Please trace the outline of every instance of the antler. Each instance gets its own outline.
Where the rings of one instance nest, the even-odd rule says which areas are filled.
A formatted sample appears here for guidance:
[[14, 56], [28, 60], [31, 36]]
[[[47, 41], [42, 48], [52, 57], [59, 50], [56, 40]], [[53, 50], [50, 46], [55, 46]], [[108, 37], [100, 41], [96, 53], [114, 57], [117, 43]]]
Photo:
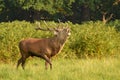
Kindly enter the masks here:
[[38, 27], [34, 29], [38, 30], [47, 31], [52, 31], [54, 30], [49, 28], [45, 29], [41, 28], [42, 27]]
[[54, 31], [54, 29], [46, 27], [48, 28], [46, 29], [40, 27], [40, 23], [38, 22], [36, 22], [37, 26], [38, 27], [34, 29], [38, 30], [47, 31]]

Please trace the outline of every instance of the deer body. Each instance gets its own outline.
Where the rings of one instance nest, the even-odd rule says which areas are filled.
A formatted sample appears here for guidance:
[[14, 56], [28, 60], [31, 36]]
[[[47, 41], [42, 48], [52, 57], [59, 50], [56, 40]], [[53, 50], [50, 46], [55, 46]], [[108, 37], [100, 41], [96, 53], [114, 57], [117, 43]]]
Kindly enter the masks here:
[[49, 57], [51, 57], [58, 53], [62, 47], [64, 43], [59, 42], [56, 38], [47, 38], [43, 39], [29, 38], [30, 39], [23, 40], [20, 42], [19, 47], [21, 51], [25, 51], [26, 53], [30, 53], [29, 56], [39, 56], [43, 53], [47, 55]]
[[49, 63], [50, 65], [51, 70], [52, 68], [52, 64], [50, 58], [51, 60], [51, 57], [55, 56], [60, 51], [64, 45], [65, 42], [68, 37], [69, 33], [69, 30], [67, 29], [61, 29], [56, 31], [57, 33], [54, 37], [50, 38], [45, 38], [39, 39], [35, 38], [31, 38], [20, 41], [19, 46], [20, 52], [22, 57], [18, 60], [17, 68], [21, 63], [24, 70], [24, 68], [25, 62], [28, 57], [31, 56], [36, 56], [42, 58], [47, 62], [45, 62], [46, 70]]

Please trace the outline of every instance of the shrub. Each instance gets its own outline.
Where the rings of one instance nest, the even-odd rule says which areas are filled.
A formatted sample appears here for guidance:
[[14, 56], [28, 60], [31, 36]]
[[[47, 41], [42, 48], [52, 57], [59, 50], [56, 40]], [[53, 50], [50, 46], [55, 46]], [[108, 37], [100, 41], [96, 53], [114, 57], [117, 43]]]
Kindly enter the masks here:
[[102, 22], [87, 22], [89, 23], [85, 23], [81, 25], [76, 25], [74, 28], [74, 32], [73, 32], [74, 34], [72, 39], [71, 40], [72, 43], [71, 44], [72, 46], [70, 47], [75, 53], [78, 57], [96, 57], [94, 56], [98, 57], [110, 55], [115, 55], [113, 54], [119, 53], [120, 49], [119, 50], [120, 46], [120, 33], [116, 31], [116, 29], [115, 28], [108, 25], [107, 26], [102, 24]]
[[[105, 25], [102, 24], [102, 22], [89, 22], [81, 24], [72, 24], [71, 22], [63, 23], [59, 24], [59, 23], [52, 22], [48, 22], [45, 24], [42, 20], [41, 23], [41, 27], [56, 27], [58, 24], [62, 26], [63, 25], [64, 27], [67, 23], [70, 26], [71, 30], [71, 34], [72, 34], [68, 40], [60, 54], [58, 54], [59, 57], [68, 58], [73, 58], [94, 57], [100, 57], [105, 56], [112, 55], [116, 54], [120, 52], [120, 34], [118, 30], [117, 32], [115, 26], [114, 28], [114, 23], [109, 24]], [[38, 38], [40, 38], [49, 37], [53, 35], [52, 33], [45, 31], [47, 32], [41, 31], [36, 31], [35, 29], [36, 25], [35, 23], [31, 23], [24, 21], [15, 21], [13, 22], [4, 22], [0, 23], [0, 60], [5, 62], [12, 61], [16, 61], [20, 56], [18, 46], [20, 40], [31, 37]], [[115, 25], [117, 25], [116, 22]]]

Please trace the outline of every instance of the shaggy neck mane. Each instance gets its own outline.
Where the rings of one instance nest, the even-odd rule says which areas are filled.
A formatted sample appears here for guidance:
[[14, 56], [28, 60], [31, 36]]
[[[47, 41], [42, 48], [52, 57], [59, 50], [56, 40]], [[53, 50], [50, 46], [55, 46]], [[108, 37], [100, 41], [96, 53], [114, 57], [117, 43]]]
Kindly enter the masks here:
[[54, 36], [52, 39], [56, 42], [60, 44], [61, 46], [66, 42], [67, 38], [68, 37], [61, 38], [58, 36]]

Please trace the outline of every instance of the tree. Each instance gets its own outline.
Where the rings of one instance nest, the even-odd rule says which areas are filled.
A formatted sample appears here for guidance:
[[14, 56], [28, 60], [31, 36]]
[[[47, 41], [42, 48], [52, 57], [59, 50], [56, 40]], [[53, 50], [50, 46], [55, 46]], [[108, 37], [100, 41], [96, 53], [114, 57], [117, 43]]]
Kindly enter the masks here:
[[[57, 19], [62, 17], [65, 18], [62, 16], [68, 16], [72, 14], [71, 9], [71, 3], [75, 0], [17, 0], [15, 1], [11, 0], [15, 7], [20, 8], [24, 10], [29, 10], [29, 11], [31, 18], [35, 19], [39, 18], [38, 19], [44, 18], [42, 17], [47, 18], [46, 16], [51, 17], [49, 16], [55, 15], [53, 17], [57, 18]], [[47, 16], [44, 15], [45, 13], [46, 15]], [[40, 15], [41, 17], [42, 18], [39, 17]]]
[[0, 21], [10, 21], [18, 19], [19, 20], [27, 20], [33, 22], [35, 20], [53, 20], [57, 21], [59, 18], [62, 21], [72, 20], [70, 21], [75, 22], [79, 23], [83, 21], [96, 20], [101, 20], [105, 23], [111, 20], [112, 18], [112, 20], [116, 19], [120, 19], [120, 0], [105, 0], [107, 1], [101, 0], [1, 0], [0, 3]]
[[77, 22], [82, 21], [86, 21], [91, 20], [91, 16], [93, 14], [91, 12], [96, 10], [97, 8], [97, 6], [100, 2], [100, 0], [75, 0], [75, 1], [72, 5], [72, 10], [74, 14], [74, 17], [79, 19], [77, 21]]

